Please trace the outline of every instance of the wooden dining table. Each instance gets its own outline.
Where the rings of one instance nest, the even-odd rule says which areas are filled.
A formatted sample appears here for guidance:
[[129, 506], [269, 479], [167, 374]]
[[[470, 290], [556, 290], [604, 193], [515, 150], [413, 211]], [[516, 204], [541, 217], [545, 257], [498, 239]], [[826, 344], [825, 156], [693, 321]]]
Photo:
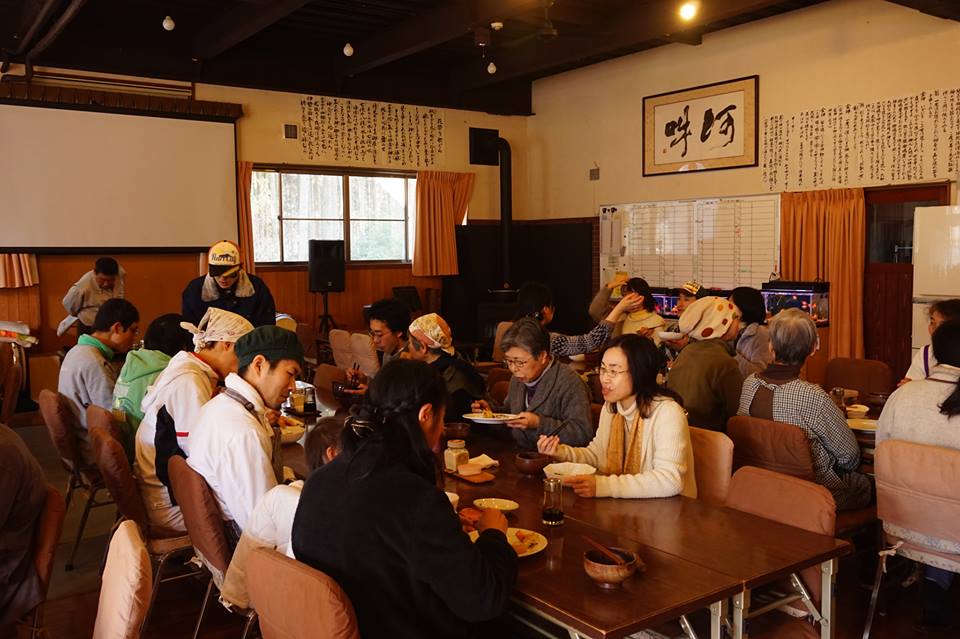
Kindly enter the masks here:
[[[502, 429], [474, 425], [466, 443], [471, 455], [485, 453], [500, 462], [493, 481], [478, 485], [447, 475], [444, 489], [459, 494], [461, 508], [482, 497], [500, 497], [514, 500], [521, 506], [510, 518], [510, 525], [538, 530], [551, 540], [542, 557], [521, 560], [520, 577], [514, 598], [521, 605], [566, 628], [572, 637], [621, 637], [704, 607], [711, 607], [711, 637], [723, 614], [722, 600], [732, 597], [731, 635], [741, 639], [750, 607], [750, 591], [819, 564], [822, 577], [821, 634], [824, 639], [834, 636], [834, 588], [837, 558], [852, 551], [849, 543], [731, 509], [680, 496], [664, 499], [579, 498], [569, 488], [564, 491], [565, 524], [555, 529], [542, 525], [540, 516], [543, 493], [543, 475], [524, 475], [513, 464], [516, 451], [510, 434]], [[584, 533], [605, 543], [637, 550], [647, 565], [645, 573], [634, 576], [623, 590], [610, 593], [594, 585], [583, 571]], [[558, 541], [562, 555], [552, 572], [546, 564]]]

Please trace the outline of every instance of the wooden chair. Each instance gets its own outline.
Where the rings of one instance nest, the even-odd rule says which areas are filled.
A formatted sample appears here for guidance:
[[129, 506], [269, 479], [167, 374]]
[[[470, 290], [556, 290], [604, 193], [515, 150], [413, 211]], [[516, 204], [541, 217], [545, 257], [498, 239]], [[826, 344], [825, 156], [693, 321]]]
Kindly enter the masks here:
[[296, 320], [291, 315], [284, 313], [276, 313], [276, 326], [283, 328], [292, 332], [296, 333], [298, 324]]
[[68, 510], [74, 490], [84, 491], [86, 498], [84, 508], [73, 546], [65, 567], [68, 571], [73, 569], [73, 563], [91, 508], [115, 504], [112, 500], [99, 501], [96, 496], [106, 488], [99, 472], [96, 468], [84, 464], [81, 458], [79, 444], [75, 431], [80, 427], [63, 394], [44, 389], [39, 396], [40, 411], [53, 443], [60, 456], [62, 465], [69, 475], [66, 491], [65, 505]]
[[884, 542], [889, 547], [883, 550], [878, 565], [862, 639], [869, 639], [887, 555], [896, 554], [920, 563], [960, 573], [960, 528], [957, 524], [960, 519], [960, 450], [950, 449], [904, 441], [886, 440], [877, 445], [875, 457], [876, 487], [879, 517], [882, 521]]
[[304, 360], [311, 372], [315, 369], [318, 364], [318, 357], [317, 336], [315, 330], [309, 324], [297, 323], [296, 327], [296, 331], [299, 340], [304, 350]]
[[512, 377], [512, 373], [507, 368], [499, 367], [488, 369], [486, 381], [488, 391], [492, 389], [497, 383], [504, 382], [509, 382]]
[[[181, 510], [186, 528], [197, 555], [209, 573], [210, 577], [193, 637], [197, 639], [205, 612], [215, 586], [219, 592], [232, 555], [226, 536], [222, 514], [216, 498], [204, 478], [190, 467], [182, 456], [173, 455], [168, 462], [168, 469], [172, 490]], [[230, 608], [232, 612], [244, 617], [246, 622], [241, 639], [246, 639], [256, 618], [255, 612]]]
[[110, 542], [105, 568], [103, 573], [98, 608], [92, 639], [138, 639], [144, 627], [148, 608], [148, 602], [152, 602], [152, 578], [150, 557], [137, 525], [129, 520], [124, 520], [116, 529]]
[[372, 338], [369, 334], [363, 333], [352, 333], [350, 337], [351, 348], [353, 355], [353, 360], [358, 364], [360, 371], [369, 377], [373, 376], [380, 370], [380, 364], [376, 349]]
[[509, 389], [509, 381], [499, 381], [490, 389], [489, 394], [491, 399], [496, 405], [503, 406], [505, 403]]
[[[736, 471], [730, 482], [725, 506], [819, 534], [834, 536], [836, 515], [834, 498], [826, 488], [813, 482], [752, 466], [746, 466]], [[819, 632], [811, 632], [812, 628], [809, 624], [784, 614], [758, 619], [767, 612], [786, 605], [805, 611], [818, 623], [821, 619], [819, 605], [823, 590], [820, 566], [815, 566], [789, 576], [789, 583], [778, 585], [790, 593], [784, 594], [778, 589], [761, 593], [750, 593], [755, 604], [753, 613], [748, 612], [746, 618], [751, 620], [750, 638], [768, 637], [779, 639], [794, 636], [820, 637]]]
[[340, 406], [340, 400], [334, 397], [332, 389], [332, 382], [338, 382], [347, 383], [347, 377], [346, 372], [342, 369], [330, 364], [321, 364], [316, 367], [313, 379], [313, 383], [316, 389], [318, 403], [328, 406]]
[[875, 360], [847, 358], [834, 358], [827, 363], [823, 386], [829, 392], [832, 388], [839, 387], [857, 390], [863, 395], [870, 393], [883, 393], [888, 394], [893, 391], [895, 382], [891, 369], [886, 363]]
[[332, 639], [360, 639], [356, 616], [351, 602], [338, 583], [326, 574], [268, 548], [257, 548], [250, 556], [248, 564], [249, 586], [251, 604], [257, 611], [263, 639], [309, 639], [320, 636]]
[[335, 365], [340, 368], [345, 370], [351, 368], [355, 361], [352, 349], [350, 334], [348, 331], [340, 329], [331, 329], [328, 334], [328, 338], [334, 360]]
[[[497, 324], [494, 341], [492, 347], [491, 361], [487, 362], [476, 362], [474, 365], [481, 374], [486, 374], [495, 369], [502, 368], [505, 355], [501, 347], [502, 337], [513, 322], [502, 321]], [[492, 383], [488, 382], [488, 386]]]
[[733, 470], [734, 443], [728, 436], [720, 432], [693, 427], [689, 427], [690, 437], [693, 454], [698, 498], [712, 505], [723, 505], [726, 500]]
[[22, 381], [24, 360], [23, 349], [20, 345], [0, 341], [0, 423], [9, 424], [15, 411]]
[[174, 581], [199, 574], [199, 571], [186, 572], [167, 578], [163, 577], [168, 560], [176, 555], [191, 552], [193, 548], [189, 535], [184, 532], [155, 526], [150, 523], [128, 460], [120, 442], [102, 423], [102, 418], [91, 421], [91, 408], [111, 414], [98, 407], [88, 407], [88, 424], [99, 471], [123, 518], [136, 524], [151, 560], [155, 566], [150, 600], [146, 608], [142, 626], [147, 629], [155, 598], [161, 583]]
[[[49, 587], [56, 550], [62, 531], [66, 508], [63, 496], [53, 486], [48, 486], [44, 506], [34, 532], [34, 564], [45, 598]], [[28, 631], [30, 639], [38, 639], [48, 634], [43, 624], [43, 602], [25, 617], [20, 625]]]

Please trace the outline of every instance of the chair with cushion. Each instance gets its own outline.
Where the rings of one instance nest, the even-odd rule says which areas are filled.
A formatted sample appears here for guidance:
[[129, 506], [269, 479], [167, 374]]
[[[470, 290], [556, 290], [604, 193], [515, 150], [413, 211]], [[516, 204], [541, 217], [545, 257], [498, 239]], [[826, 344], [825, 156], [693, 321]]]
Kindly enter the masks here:
[[884, 541], [888, 548], [882, 551], [874, 584], [863, 638], [868, 639], [870, 632], [882, 579], [886, 555], [899, 555], [920, 563], [960, 574], [960, 493], [960, 450], [951, 449], [897, 440], [881, 441], [876, 449], [875, 463], [878, 516], [882, 520]]
[[694, 461], [698, 498], [712, 505], [721, 505], [725, 503], [732, 475], [734, 448], [733, 441], [724, 433], [689, 426], [690, 437]]
[[96, 468], [84, 464], [81, 459], [79, 443], [75, 431], [80, 427], [64, 396], [59, 393], [45, 389], [38, 395], [40, 411], [52, 441], [60, 456], [62, 465], [69, 475], [66, 491], [66, 508], [69, 508], [74, 490], [81, 490], [85, 492], [86, 500], [74, 543], [65, 567], [68, 571], [73, 569], [73, 561], [82, 537], [91, 508], [114, 504], [112, 500], [98, 501], [97, 496], [105, 487], [102, 478]]
[[116, 502], [121, 516], [137, 525], [151, 559], [155, 564], [154, 579], [151, 591], [152, 595], [147, 607], [143, 627], [147, 628], [155, 597], [161, 583], [176, 580], [195, 575], [197, 571], [182, 573], [164, 580], [163, 575], [168, 560], [175, 555], [193, 551], [190, 536], [183, 532], [156, 526], [150, 523], [137, 485], [122, 445], [105, 426], [91, 422], [90, 435], [99, 470], [104, 483]]
[[895, 381], [890, 367], [885, 363], [877, 360], [846, 358], [834, 358], [827, 363], [823, 386], [829, 392], [832, 388], [839, 387], [857, 390], [863, 395], [869, 393], [881, 393], [888, 394], [893, 391]]
[[[37, 573], [45, 599], [49, 588], [56, 548], [60, 538], [62, 531], [66, 508], [63, 496], [53, 486], [48, 486], [44, 506], [34, 532], [34, 567]], [[43, 602], [25, 617], [23, 625], [28, 632], [31, 639], [37, 639], [48, 634], [43, 625]]]
[[490, 389], [489, 394], [490, 398], [495, 405], [502, 406], [505, 404], [509, 389], [509, 381], [499, 381]]
[[347, 383], [347, 376], [344, 370], [336, 366], [328, 364], [321, 364], [316, 367], [313, 379], [313, 384], [316, 389], [318, 403], [328, 407], [335, 407], [341, 405], [341, 401], [334, 397], [332, 389], [332, 383], [335, 382]]
[[149, 605], [152, 600], [152, 577], [150, 557], [137, 525], [129, 519], [120, 523], [110, 541], [106, 564], [103, 574], [98, 609], [92, 639], [139, 639]]
[[[735, 470], [745, 466], [754, 466], [815, 482], [816, 478], [808, 439], [803, 431], [795, 425], [747, 416], [735, 416], [728, 421], [727, 432], [734, 444], [733, 466]], [[848, 537], [853, 533], [876, 523], [876, 506], [869, 506], [860, 509], [837, 512], [836, 530], [839, 536]]]
[[15, 411], [23, 374], [23, 348], [19, 345], [0, 341], [0, 423], [9, 424]]
[[[726, 503], [727, 507], [816, 533], [831, 536], [835, 533], [836, 516], [834, 499], [826, 488], [813, 482], [752, 466], [745, 466], [736, 471], [730, 482]], [[788, 584], [780, 584], [792, 593], [785, 595], [777, 591], [765, 593], [751, 593], [753, 614], [748, 613], [747, 618], [751, 619], [751, 639], [763, 636], [781, 639], [794, 636], [820, 637], [809, 624], [784, 614], [773, 615], [760, 619], [765, 612], [785, 605], [809, 613], [818, 623], [821, 618], [819, 607], [823, 586], [820, 566], [815, 566], [790, 575]]]
[[360, 635], [354, 609], [349, 599], [339, 584], [326, 574], [268, 548], [258, 548], [252, 552], [248, 561], [248, 580], [251, 604], [257, 611], [263, 639], [309, 639], [320, 636], [331, 639], [359, 639]]
[[360, 371], [369, 377], [373, 376], [380, 370], [380, 363], [372, 337], [366, 333], [352, 333], [350, 337], [351, 347], [354, 360], [359, 367]]
[[512, 377], [512, 373], [506, 368], [498, 367], [489, 370], [486, 379], [486, 383], [488, 391], [499, 382], [509, 382]]
[[297, 322], [296, 331], [299, 340], [304, 350], [304, 360], [311, 372], [318, 364], [318, 357], [317, 336], [315, 331], [311, 325]]
[[340, 329], [331, 329], [328, 335], [328, 339], [333, 356], [335, 365], [340, 368], [345, 370], [351, 368], [355, 361], [353, 353], [350, 335], [348, 331]]
[[[222, 512], [214, 495], [203, 476], [193, 470], [182, 456], [174, 455], [169, 459], [168, 468], [172, 491], [181, 509], [182, 516], [196, 554], [210, 574], [210, 578], [194, 633], [194, 639], [198, 637], [203, 618], [214, 587], [220, 589], [232, 555], [226, 536]], [[245, 617], [246, 623], [242, 638], [246, 637], [255, 619], [253, 611], [230, 610]]]
[[[497, 324], [494, 341], [492, 348], [491, 361], [487, 362], [477, 362], [473, 364], [481, 374], [487, 374], [496, 369], [508, 370], [503, 367], [503, 362], [505, 355], [501, 347], [502, 337], [513, 322], [502, 321]], [[488, 381], [488, 386], [492, 383]]]

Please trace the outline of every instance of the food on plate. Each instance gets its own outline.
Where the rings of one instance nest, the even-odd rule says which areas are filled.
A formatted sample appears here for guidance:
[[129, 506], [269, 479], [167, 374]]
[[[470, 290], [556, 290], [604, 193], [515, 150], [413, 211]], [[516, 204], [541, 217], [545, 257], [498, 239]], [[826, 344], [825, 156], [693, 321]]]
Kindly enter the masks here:
[[304, 428], [304, 422], [296, 418], [281, 414], [278, 421], [280, 427], [295, 428]]
[[494, 413], [493, 412], [489, 407], [485, 407], [482, 412], [483, 417], [487, 419], [490, 419], [494, 417]]
[[463, 530], [468, 534], [476, 530], [476, 526], [483, 512], [476, 508], [470, 507], [465, 507], [458, 512]]
[[531, 538], [534, 538], [534, 535], [529, 531], [522, 530], [518, 529], [515, 534], [516, 538], [521, 542], [524, 542]]

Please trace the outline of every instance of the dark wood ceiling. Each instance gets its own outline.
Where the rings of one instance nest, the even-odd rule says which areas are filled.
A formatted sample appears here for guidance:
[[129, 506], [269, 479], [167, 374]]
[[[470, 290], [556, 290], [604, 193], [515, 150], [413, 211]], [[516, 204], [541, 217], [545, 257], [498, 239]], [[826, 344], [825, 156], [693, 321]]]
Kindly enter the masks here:
[[[0, 0], [0, 41], [5, 61], [172, 79], [463, 108], [513, 114], [529, 114], [533, 79], [674, 42], [696, 47], [707, 33], [816, 4], [823, 0], [701, 0], [700, 16], [691, 23], [682, 23], [676, 12], [682, 0], [92, 0]], [[960, 2], [941, 0], [905, 0], [898, 2], [944, 17], [960, 18]], [[173, 16], [177, 27], [168, 33], [161, 24], [165, 15]], [[348, 41], [356, 53], [346, 58], [341, 50]], [[503, 21], [503, 30], [490, 32], [490, 21]], [[474, 41], [489, 36], [490, 45], [481, 49]], [[498, 66], [495, 75], [485, 72], [491, 60]], [[543, 16], [548, 4], [549, 24]]]

